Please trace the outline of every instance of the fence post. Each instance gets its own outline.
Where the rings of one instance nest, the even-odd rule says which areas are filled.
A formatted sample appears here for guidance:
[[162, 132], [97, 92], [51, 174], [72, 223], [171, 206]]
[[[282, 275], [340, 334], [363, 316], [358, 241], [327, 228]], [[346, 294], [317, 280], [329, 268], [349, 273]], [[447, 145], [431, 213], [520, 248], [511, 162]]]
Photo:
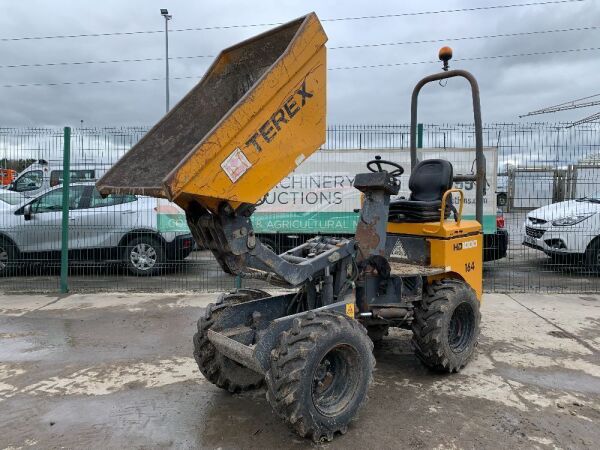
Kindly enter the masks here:
[[423, 148], [423, 125], [422, 123], [418, 123], [417, 126], [417, 148]]
[[71, 127], [64, 127], [64, 134], [63, 162], [62, 201], [62, 226], [61, 249], [61, 266], [60, 293], [68, 293], [68, 257], [69, 215], [70, 165], [70, 151]]

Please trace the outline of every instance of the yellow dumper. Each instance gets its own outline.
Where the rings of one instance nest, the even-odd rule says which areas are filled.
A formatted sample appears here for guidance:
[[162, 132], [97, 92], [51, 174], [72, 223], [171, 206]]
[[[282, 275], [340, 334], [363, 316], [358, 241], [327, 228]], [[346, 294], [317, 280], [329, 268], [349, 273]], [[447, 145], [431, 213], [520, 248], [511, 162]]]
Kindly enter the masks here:
[[[326, 67], [326, 36], [314, 12], [223, 51], [197, 85], [96, 184], [102, 193], [133, 193], [167, 198], [182, 206], [195, 239], [212, 251], [224, 271], [288, 288], [286, 293], [273, 295], [258, 289], [239, 289], [221, 297], [217, 303], [209, 305], [193, 338], [195, 358], [204, 377], [219, 387], [236, 393], [266, 384], [267, 397], [275, 412], [301, 436], [330, 441], [336, 432], [345, 433], [350, 422], [365, 401], [373, 371], [372, 341], [383, 339], [390, 327], [411, 327], [416, 356], [428, 367], [441, 372], [458, 372], [470, 359], [479, 334], [482, 262], [481, 220], [485, 174], [477, 81], [468, 72], [448, 69], [449, 48], [440, 54], [445, 70], [421, 80], [414, 89], [411, 108], [411, 198], [390, 200], [399, 192], [399, 177], [405, 170], [395, 162], [378, 159], [367, 162], [368, 171], [355, 176], [354, 187], [365, 195], [354, 239], [319, 236], [279, 256], [257, 240], [250, 219], [258, 201], [325, 142]], [[444, 160], [418, 161], [416, 147], [417, 100], [420, 89], [429, 82], [457, 76], [467, 78], [472, 88], [476, 132], [477, 174], [456, 176], [450, 163]], [[462, 193], [458, 210], [452, 203], [453, 181], [457, 180], [477, 182], [477, 221], [462, 220]]]

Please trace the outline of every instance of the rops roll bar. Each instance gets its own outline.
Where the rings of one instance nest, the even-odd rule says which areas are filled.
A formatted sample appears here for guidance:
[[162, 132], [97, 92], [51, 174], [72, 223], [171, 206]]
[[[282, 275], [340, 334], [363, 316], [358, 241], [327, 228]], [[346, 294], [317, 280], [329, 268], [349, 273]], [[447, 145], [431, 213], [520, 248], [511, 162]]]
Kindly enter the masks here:
[[486, 168], [483, 146], [482, 125], [479, 89], [476, 78], [469, 72], [464, 70], [448, 70], [448, 62], [452, 55], [451, 48], [445, 47], [440, 50], [439, 57], [444, 63], [443, 72], [437, 73], [426, 77], [420, 80], [412, 91], [411, 106], [410, 147], [411, 155], [411, 172], [418, 162], [417, 151], [417, 116], [418, 96], [423, 86], [431, 82], [454, 77], [463, 77], [470, 83], [472, 96], [475, 130], [476, 160], [476, 175], [458, 175], [453, 177], [454, 181], [472, 181], [476, 183], [476, 220], [483, 225], [483, 198], [485, 190]]

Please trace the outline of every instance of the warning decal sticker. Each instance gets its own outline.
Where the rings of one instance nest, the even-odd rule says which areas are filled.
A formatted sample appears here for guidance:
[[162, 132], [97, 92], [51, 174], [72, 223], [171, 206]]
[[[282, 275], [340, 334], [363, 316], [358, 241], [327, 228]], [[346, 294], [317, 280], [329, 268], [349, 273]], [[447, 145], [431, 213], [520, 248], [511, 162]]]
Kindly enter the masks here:
[[221, 166], [224, 171], [233, 183], [235, 183], [252, 165], [249, 161], [244, 153], [237, 147], [221, 164]]

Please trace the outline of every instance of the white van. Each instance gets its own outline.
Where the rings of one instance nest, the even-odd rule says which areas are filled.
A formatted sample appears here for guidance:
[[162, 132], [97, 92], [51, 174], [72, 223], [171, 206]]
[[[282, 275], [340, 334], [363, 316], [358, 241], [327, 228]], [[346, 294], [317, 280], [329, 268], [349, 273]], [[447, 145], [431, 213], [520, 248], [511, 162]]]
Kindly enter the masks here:
[[[32, 197], [52, 187], [62, 184], [63, 178], [63, 171], [62, 162], [56, 164], [40, 159], [22, 171], [13, 182], [9, 185], [7, 189], [12, 191], [19, 192], [28, 197]], [[99, 163], [85, 163], [75, 162], [70, 165], [70, 179], [71, 183], [93, 181], [99, 179], [108, 169], [110, 165]]]

